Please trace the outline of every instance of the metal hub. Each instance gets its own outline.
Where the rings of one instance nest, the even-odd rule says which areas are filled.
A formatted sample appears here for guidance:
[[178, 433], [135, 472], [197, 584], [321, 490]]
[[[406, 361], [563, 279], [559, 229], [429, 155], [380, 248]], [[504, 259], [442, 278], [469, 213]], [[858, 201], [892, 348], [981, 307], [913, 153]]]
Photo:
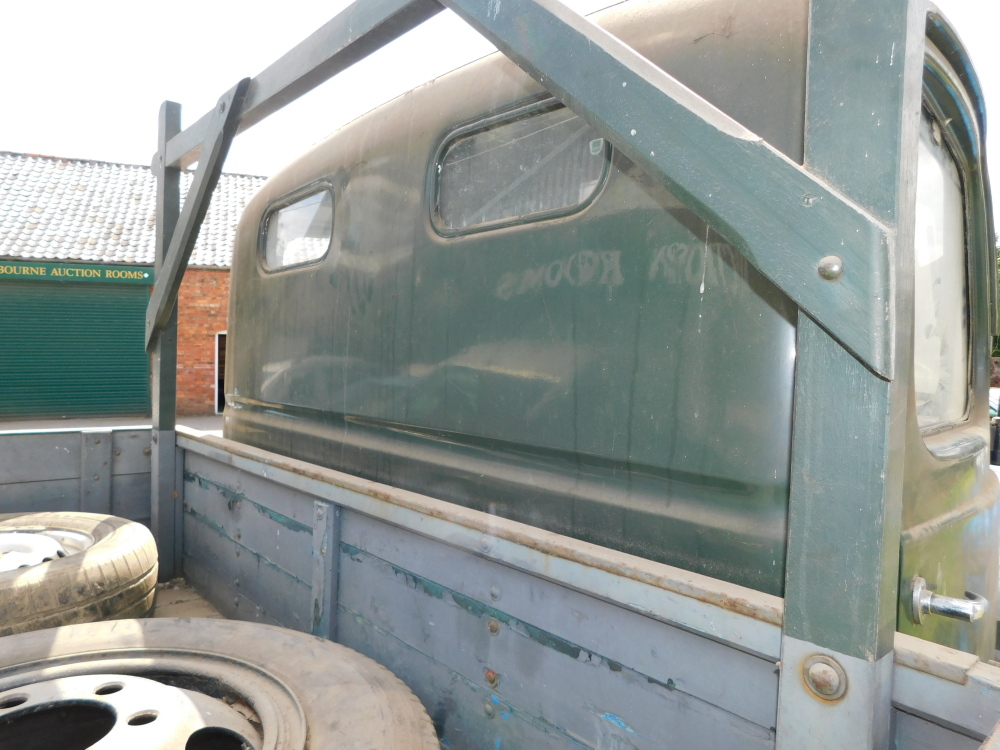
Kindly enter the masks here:
[[0, 746], [30, 750], [57, 747], [68, 750], [79, 747], [94, 750], [176, 750], [180, 748], [223, 748], [227, 750], [260, 750], [262, 737], [249, 719], [259, 721], [248, 707], [241, 713], [223, 701], [195, 691], [174, 687], [147, 678], [118, 674], [87, 674], [31, 683], [0, 694]]
[[0, 532], [0, 573], [23, 568], [28, 568], [85, 550], [94, 544], [94, 539], [87, 533], [54, 528], [32, 527], [20, 529], [6, 529]]

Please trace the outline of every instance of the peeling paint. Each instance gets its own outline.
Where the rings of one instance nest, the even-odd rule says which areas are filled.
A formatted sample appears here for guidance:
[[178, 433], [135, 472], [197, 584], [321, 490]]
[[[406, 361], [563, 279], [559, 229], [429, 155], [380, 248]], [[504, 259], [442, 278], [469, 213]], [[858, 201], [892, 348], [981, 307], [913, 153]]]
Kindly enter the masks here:
[[206, 490], [214, 489], [230, 502], [245, 502], [254, 507], [257, 512], [289, 530], [297, 532], [303, 532], [312, 535], [312, 528], [305, 524], [264, 506], [252, 500], [248, 496], [229, 487], [185, 470], [184, 475], [185, 482], [191, 483], [196, 482], [201, 489]]
[[[556, 734], [566, 738], [573, 746], [593, 750], [592, 745], [571, 731], [553, 724], [542, 716], [536, 716], [526, 711], [522, 710], [490, 693], [485, 698], [500, 708], [500, 716], [507, 720], [518, 719], [545, 733]], [[360, 614], [338, 603], [337, 610], [354, 619], [365, 633], [367, 639], [372, 634], [382, 635], [392, 639], [408, 651], [415, 652], [425, 659], [433, 659], [394, 634], [377, 625]], [[438, 666], [445, 668], [453, 679], [461, 682], [474, 692], [481, 695], [485, 692], [480, 684], [455, 671], [451, 667], [440, 662], [436, 662]], [[446, 742], [442, 739], [442, 746]]]
[[198, 522], [211, 529], [240, 549], [247, 551], [261, 563], [270, 568], [286, 576], [296, 583], [311, 589], [311, 583], [307, 583], [264, 556], [259, 552], [230, 537], [226, 529], [210, 518], [189, 507], [185, 507], [183, 512]]
[[610, 713], [606, 713], [601, 716], [601, 718], [623, 729], [627, 732], [634, 735], [638, 733], [616, 715]]

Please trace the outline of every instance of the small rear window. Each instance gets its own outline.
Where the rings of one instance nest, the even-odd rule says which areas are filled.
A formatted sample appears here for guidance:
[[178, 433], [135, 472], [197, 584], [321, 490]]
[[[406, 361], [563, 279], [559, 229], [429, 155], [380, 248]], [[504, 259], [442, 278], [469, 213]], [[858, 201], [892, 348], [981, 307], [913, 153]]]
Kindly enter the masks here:
[[301, 265], [316, 261], [324, 257], [329, 248], [332, 236], [333, 216], [333, 195], [328, 189], [322, 189], [305, 197], [276, 206], [265, 215], [263, 225], [264, 265], [271, 270]]
[[563, 106], [526, 114], [522, 111], [510, 119], [459, 135], [447, 143], [438, 162], [438, 188], [436, 220], [439, 229], [447, 233], [458, 233], [569, 213], [588, 204], [596, 193], [606, 172], [608, 149], [604, 139], [588, 124]]
[[967, 410], [969, 385], [969, 340], [964, 193], [960, 170], [944, 139], [940, 125], [924, 110], [922, 119], [918, 149], [916, 200], [914, 317], [914, 382], [918, 422], [921, 429], [962, 420]]

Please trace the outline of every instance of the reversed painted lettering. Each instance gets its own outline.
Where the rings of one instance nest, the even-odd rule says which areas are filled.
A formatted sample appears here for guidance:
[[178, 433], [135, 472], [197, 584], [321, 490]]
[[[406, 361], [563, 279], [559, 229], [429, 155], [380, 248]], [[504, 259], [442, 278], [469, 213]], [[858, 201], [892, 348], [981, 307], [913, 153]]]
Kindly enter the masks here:
[[495, 293], [501, 299], [508, 300], [515, 296], [540, 291], [543, 287], [554, 288], [561, 286], [580, 287], [590, 285], [598, 285], [616, 287], [624, 283], [620, 262], [621, 252], [616, 250], [606, 251], [581, 251], [563, 259], [558, 259], [542, 265], [526, 269], [519, 273], [509, 272], [502, 275], [497, 285]]

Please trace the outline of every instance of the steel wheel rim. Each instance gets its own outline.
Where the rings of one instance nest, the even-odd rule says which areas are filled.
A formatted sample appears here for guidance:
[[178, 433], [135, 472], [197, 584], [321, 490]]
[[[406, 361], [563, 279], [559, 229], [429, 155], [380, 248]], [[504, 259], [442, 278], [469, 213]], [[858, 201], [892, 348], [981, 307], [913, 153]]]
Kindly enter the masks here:
[[[0, 740], [5, 726], [30, 710], [46, 710], [54, 704], [37, 701], [39, 694], [52, 689], [53, 683], [76, 688], [70, 681], [81, 679], [79, 691], [92, 690], [87, 699], [94, 710], [115, 710], [113, 694], [124, 693], [124, 689], [105, 695], [94, 695], [92, 691], [104, 686], [120, 683], [125, 687], [140, 685], [139, 680], [155, 683], [146, 692], [172, 705], [182, 698], [203, 711], [215, 705], [226, 720], [217, 728], [245, 738], [249, 750], [304, 750], [307, 733], [305, 715], [298, 699], [280, 679], [260, 667], [216, 654], [182, 649], [126, 649], [127, 653], [112, 649], [106, 652], [88, 653], [31, 662], [0, 670]], [[160, 711], [148, 724], [168, 718], [162, 710], [154, 707], [134, 711], [126, 716], [114, 713], [115, 724], [106, 735], [117, 741], [137, 737], [142, 725], [130, 726], [126, 723], [142, 712]], [[177, 729], [187, 726], [199, 729], [190, 712], [182, 716], [172, 711], [173, 720], [159, 724]], [[117, 750], [130, 744], [104, 744], [106, 738], [93, 746], [95, 750]], [[4, 701], [27, 695], [27, 700], [2, 708]], [[78, 695], [76, 700], [63, 701], [60, 705], [79, 706], [82, 702]], [[162, 748], [182, 747], [171, 736], [171, 743]], [[143, 740], [130, 746], [154, 747]], [[253, 728], [254, 736], [245, 737], [247, 725]], [[241, 714], [243, 723], [233, 718], [232, 714]]]

